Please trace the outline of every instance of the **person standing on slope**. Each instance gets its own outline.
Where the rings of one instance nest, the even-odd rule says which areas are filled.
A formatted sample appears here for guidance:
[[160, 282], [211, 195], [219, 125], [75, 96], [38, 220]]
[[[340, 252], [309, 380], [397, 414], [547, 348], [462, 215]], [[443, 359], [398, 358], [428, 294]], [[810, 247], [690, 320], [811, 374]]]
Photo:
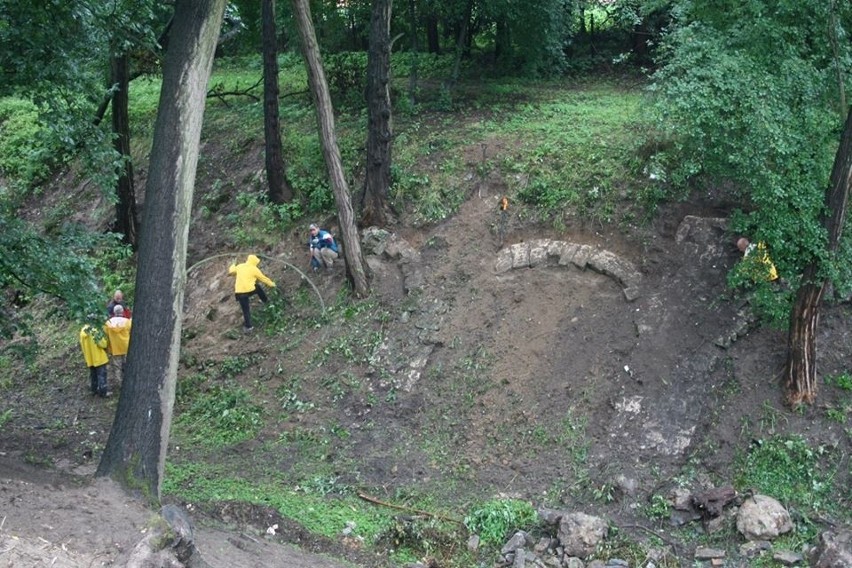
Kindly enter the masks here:
[[124, 306], [118, 304], [113, 307], [114, 316], [107, 320], [104, 328], [108, 341], [108, 346], [110, 358], [110, 374], [113, 379], [113, 383], [121, 386], [123, 382], [124, 370], [127, 355], [129, 348], [132, 320], [126, 316]]
[[[90, 323], [86, 323], [81, 329], [79, 335], [80, 347], [90, 374], [90, 391], [94, 394], [104, 397], [109, 397], [107, 377], [107, 367], [109, 360], [107, 353], [108, 342], [105, 333]], [[92, 320], [97, 317], [93, 315], [88, 319]]]
[[250, 332], [253, 328], [251, 320], [249, 298], [256, 293], [263, 303], [267, 302], [268, 298], [262, 286], [257, 282], [258, 280], [272, 288], [277, 285], [258, 268], [260, 260], [257, 256], [250, 254], [244, 263], [232, 264], [228, 270], [228, 274], [236, 276], [235, 285], [235, 298], [240, 305], [244, 320], [244, 330]]

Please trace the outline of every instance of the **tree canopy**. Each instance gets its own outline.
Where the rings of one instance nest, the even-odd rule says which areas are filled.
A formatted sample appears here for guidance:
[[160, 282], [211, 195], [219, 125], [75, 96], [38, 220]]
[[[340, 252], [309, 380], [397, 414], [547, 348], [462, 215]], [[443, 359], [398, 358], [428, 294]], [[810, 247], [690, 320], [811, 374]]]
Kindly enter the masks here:
[[852, 48], [848, 41], [837, 42], [838, 52], [832, 50], [832, 38], [845, 38], [852, 27], [852, 10], [848, 4], [828, 2], [815, 5], [792, 1], [711, 2], [702, 0], [688, 0], [672, 3], [673, 22], [661, 46], [661, 66], [654, 76], [654, 90], [659, 96], [656, 110], [664, 138], [657, 156], [670, 179], [686, 191], [700, 178], [703, 183], [730, 184], [742, 205], [742, 214], [736, 218], [734, 228], [756, 240], [767, 242], [783, 277], [794, 280], [806, 263], [825, 252], [826, 234], [819, 221], [823, 206], [823, 197], [846, 111], [839, 106], [852, 69]]

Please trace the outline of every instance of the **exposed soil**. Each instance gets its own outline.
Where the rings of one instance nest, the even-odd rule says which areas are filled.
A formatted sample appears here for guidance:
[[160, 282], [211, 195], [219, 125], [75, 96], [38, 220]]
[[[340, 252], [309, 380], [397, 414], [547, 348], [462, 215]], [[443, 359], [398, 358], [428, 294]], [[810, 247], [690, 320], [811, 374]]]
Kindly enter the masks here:
[[[543, 238], [592, 245], [633, 263], [641, 275], [638, 299], [627, 302], [621, 285], [606, 275], [551, 261], [498, 274], [494, 268], [500, 246], [495, 233], [499, 181], [473, 192], [456, 216], [434, 227], [400, 229], [400, 236], [421, 254], [416, 265], [423, 279], [420, 290], [406, 295], [398, 261], [376, 258], [375, 295], [390, 317], [375, 326], [399, 342], [399, 352], [428, 354], [420, 374], [381, 373], [381, 366], [332, 358], [320, 372], [310, 362], [316, 345], [333, 337], [333, 328], [294, 338], [233, 335], [241, 320], [224, 270], [230, 257], [217, 258], [196, 268], [187, 291], [183, 376], [201, 362], [254, 353], [259, 355], [251, 381], [268, 381], [267, 390], [301, 372], [320, 410], [270, 423], [259, 441], [230, 450], [223, 460], [263, 461], [286, 472], [294, 457], [261, 454], [262, 440], [286, 429], [335, 422], [349, 430], [342, 481], [392, 492], [411, 483], [437, 489], [449, 478], [444, 497], [505, 494], [605, 516], [625, 527], [642, 519], [638, 510], [689, 466], [699, 472], [690, 482], [706, 488], [731, 483], [733, 458], [755, 438], [794, 432], [845, 457], [839, 471], [838, 487], [850, 484], [848, 458], [852, 446], [848, 426], [825, 418], [825, 409], [841, 404], [843, 393], [824, 386], [815, 406], [794, 413], [783, 407], [780, 375], [785, 359], [786, 333], [755, 328], [724, 350], [713, 342], [735, 328], [741, 300], [731, 299], [725, 287], [726, 273], [739, 257], [731, 237], [715, 219], [727, 213], [697, 201], [664, 209], [651, 227], [593, 231], [578, 222], [560, 233], [521, 220], [514, 212], [503, 247]], [[118, 564], [139, 540], [152, 513], [103, 480], [91, 481], [100, 449], [105, 444], [116, 402], [88, 396], [83, 367], [72, 345], [56, 349], [51, 374], [73, 365], [81, 380], [69, 388], [7, 390], [14, 418], [3, 426], [0, 458], [0, 566], [89, 566]], [[213, 566], [381, 566], [383, 561], [350, 540], [317, 538], [268, 509], [220, 502], [193, 508], [201, 553]], [[852, 345], [849, 304], [826, 305], [819, 330], [819, 369], [822, 376], [847, 371]], [[373, 403], [353, 391], [337, 401], [317, 387], [320, 377], [349, 373], [390, 404]], [[193, 226], [190, 265], [235, 247], [221, 240], [198, 217]], [[304, 269], [303, 235], [296, 233], [262, 253]], [[333, 303], [345, 278], [342, 267], [311, 277], [327, 304]], [[294, 268], [268, 261], [265, 265], [286, 295], [304, 284]], [[619, 475], [636, 483], [610, 503], [593, 499], [595, 488], [619, 486]], [[587, 443], [582, 476], [575, 472], [571, 431]], [[446, 456], [423, 450], [429, 437], [442, 443]], [[170, 457], [177, 459], [192, 450], [173, 448]], [[268, 539], [265, 529], [278, 523], [278, 535]], [[274, 371], [283, 365], [289, 370], [283, 378]]]

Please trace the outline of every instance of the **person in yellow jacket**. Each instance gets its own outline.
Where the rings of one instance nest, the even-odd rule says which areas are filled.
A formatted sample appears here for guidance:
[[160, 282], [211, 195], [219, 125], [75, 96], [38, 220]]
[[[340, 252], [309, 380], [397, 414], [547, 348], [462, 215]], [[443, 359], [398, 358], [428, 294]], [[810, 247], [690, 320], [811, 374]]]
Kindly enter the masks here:
[[229, 265], [228, 274], [236, 276], [235, 287], [235, 298], [240, 305], [244, 320], [244, 330], [250, 332], [253, 328], [251, 320], [249, 299], [253, 294], [257, 294], [261, 301], [265, 303], [269, 300], [263, 288], [257, 281], [259, 281], [273, 288], [277, 285], [258, 268], [260, 260], [257, 256], [250, 254], [244, 263]]
[[125, 308], [120, 304], [114, 305], [113, 317], [108, 319], [104, 327], [108, 341], [108, 348], [110, 359], [110, 374], [113, 378], [114, 384], [122, 385], [123, 380], [123, 376], [127, 353], [129, 348], [132, 320], [126, 316]]
[[763, 280], [772, 282], [778, 280], [778, 273], [776, 268], [768, 253], [766, 245], [764, 242], [752, 243], [745, 237], [740, 237], [737, 242], [737, 247], [739, 251], [743, 253], [743, 259], [751, 257], [754, 263], [750, 268], [752, 280], [756, 281]]
[[110, 396], [107, 380], [107, 365], [109, 360], [106, 349], [108, 344], [107, 338], [103, 331], [91, 324], [86, 323], [81, 330], [79, 336], [81, 349], [90, 374], [90, 389], [92, 393], [104, 397]]

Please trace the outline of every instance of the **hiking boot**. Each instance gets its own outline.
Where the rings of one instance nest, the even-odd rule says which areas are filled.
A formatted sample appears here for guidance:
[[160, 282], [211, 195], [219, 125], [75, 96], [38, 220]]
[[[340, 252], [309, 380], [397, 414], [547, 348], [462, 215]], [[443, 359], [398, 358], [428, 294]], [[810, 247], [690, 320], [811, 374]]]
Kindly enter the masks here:
[[245, 333], [249, 333], [253, 331], [254, 329], [254, 327], [245, 327], [245, 325], [243, 329]]

